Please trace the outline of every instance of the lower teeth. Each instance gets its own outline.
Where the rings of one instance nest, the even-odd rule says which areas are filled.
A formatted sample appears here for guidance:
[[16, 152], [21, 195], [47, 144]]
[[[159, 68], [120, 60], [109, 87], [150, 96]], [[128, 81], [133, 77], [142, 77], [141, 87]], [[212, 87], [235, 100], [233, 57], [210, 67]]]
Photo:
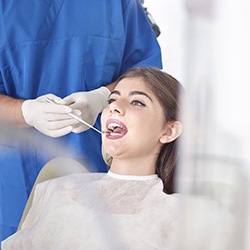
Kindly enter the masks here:
[[121, 135], [119, 133], [111, 132], [110, 135]]

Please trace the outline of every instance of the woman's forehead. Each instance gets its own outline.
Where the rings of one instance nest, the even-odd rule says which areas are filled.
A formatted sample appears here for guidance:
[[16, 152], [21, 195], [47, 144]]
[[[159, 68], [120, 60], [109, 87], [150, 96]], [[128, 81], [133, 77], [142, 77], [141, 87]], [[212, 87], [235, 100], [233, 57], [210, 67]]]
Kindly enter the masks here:
[[114, 89], [116, 90], [123, 91], [127, 91], [142, 90], [148, 93], [151, 93], [152, 95], [152, 90], [150, 89], [149, 84], [145, 82], [142, 78], [136, 77], [138, 78], [125, 78], [118, 82]]

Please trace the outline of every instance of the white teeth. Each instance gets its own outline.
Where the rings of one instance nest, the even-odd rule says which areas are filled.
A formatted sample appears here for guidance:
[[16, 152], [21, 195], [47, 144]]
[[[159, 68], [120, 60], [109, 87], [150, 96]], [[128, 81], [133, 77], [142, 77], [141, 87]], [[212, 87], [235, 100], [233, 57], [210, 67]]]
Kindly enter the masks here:
[[119, 133], [115, 133], [111, 132], [110, 135], [114, 136], [117, 135], [121, 135]]
[[123, 128], [122, 127], [122, 126], [116, 123], [111, 123], [108, 125], [108, 129], [113, 130], [117, 127]]

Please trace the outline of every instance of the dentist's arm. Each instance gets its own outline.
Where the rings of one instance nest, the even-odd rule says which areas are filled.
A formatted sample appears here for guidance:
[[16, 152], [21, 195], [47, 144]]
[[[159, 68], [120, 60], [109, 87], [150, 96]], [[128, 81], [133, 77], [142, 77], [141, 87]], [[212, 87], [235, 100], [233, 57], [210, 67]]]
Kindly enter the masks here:
[[21, 107], [24, 101], [25, 100], [17, 99], [13, 98], [6, 95], [0, 94], [0, 124], [13, 127], [22, 128], [30, 126], [26, 123], [22, 114]]

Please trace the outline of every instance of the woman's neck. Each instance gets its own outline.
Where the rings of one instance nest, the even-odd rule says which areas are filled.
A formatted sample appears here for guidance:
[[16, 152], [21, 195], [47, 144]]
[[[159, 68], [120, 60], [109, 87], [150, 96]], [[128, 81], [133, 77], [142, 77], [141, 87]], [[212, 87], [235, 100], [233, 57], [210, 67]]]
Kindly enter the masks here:
[[142, 176], [151, 175], [156, 173], [156, 170], [155, 163], [151, 163], [147, 161], [141, 160], [127, 160], [113, 159], [110, 167], [110, 171], [117, 174], [127, 175]]

